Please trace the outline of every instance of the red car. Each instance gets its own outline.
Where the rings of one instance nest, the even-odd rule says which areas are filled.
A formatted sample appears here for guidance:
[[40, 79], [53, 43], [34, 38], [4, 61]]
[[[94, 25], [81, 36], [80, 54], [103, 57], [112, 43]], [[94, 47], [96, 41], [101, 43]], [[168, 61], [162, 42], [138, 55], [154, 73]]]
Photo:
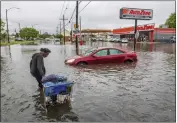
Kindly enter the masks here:
[[85, 65], [96, 64], [113, 63], [125, 63], [136, 62], [137, 60], [137, 56], [135, 52], [130, 52], [117, 48], [98, 48], [96, 49], [88, 50], [87, 52], [82, 55], [73, 57], [74, 58], [70, 58], [66, 60], [65, 59], [65, 63], [71, 65]]

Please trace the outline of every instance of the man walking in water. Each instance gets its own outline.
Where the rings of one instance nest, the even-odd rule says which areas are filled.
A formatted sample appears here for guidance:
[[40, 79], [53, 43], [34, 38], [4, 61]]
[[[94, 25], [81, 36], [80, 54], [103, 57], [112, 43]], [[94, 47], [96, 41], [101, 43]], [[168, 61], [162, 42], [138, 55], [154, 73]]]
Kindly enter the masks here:
[[38, 83], [38, 85], [41, 89], [42, 88], [42, 84], [41, 81], [44, 76], [45, 76], [46, 72], [44, 64], [43, 58], [45, 58], [52, 52], [47, 48], [41, 48], [40, 51], [40, 53], [37, 53], [33, 54], [32, 59], [30, 62], [30, 72], [33, 76], [34, 77], [35, 77]]

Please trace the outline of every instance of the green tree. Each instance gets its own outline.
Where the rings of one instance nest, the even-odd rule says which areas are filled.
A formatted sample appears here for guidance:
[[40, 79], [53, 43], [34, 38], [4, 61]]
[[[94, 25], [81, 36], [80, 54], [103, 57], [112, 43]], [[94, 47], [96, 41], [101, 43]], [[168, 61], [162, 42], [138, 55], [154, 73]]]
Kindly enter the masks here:
[[15, 36], [17, 39], [19, 37], [19, 33], [16, 33]]
[[1, 32], [5, 30], [4, 29], [5, 24], [2, 20], [1, 18], [0, 21], [1, 26], [0, 24], [1, 28]]
[[162, 28], [162, 25], [159, 25], [159, 28]]
[[165, 25], [168, 25], [170, 29], [171, 28], [176, 28], [176, 12], [175, 12], [171, 14], [167, 20], [166, 19]]
[[55, 39], [56, 38], [62, 39], [63, 37], [63, 35], [62, 34], [59, 34], [55, 35]]
[[31, 28], [23, 28], [21, 29], [19, 34], [21, 38], [23, 38], [27, 40], [35, 38], [37, 38], [38, 34], [39, 36], [39, 31], [35, 30], [37, 29]]
[[0, 34], [0, 38], [1, 42], [3, 40], [5, 40], [6, 36], [7, 36], [4, 28], [5, 27], [5, 23], [1, 20], [3, 19], [0, 19], [0, 30], [1, 28]]
[[38, 36], [43, 39], [50, 38], [51, 35], [47, 33], [45, 33]]

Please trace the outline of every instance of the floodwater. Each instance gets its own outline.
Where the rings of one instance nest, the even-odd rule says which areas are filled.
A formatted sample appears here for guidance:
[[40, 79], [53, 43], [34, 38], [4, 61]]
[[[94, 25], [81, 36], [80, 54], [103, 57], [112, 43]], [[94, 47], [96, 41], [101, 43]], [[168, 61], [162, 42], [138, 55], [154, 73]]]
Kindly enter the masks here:
[[[69, 57], [75, 55], [75, 46], [70, 44], [64, 45], [56, 45], [52, 43], [47, 44], [31, 45], [14, 45], [5, 47], [1, 47], [1, 121], [6, 121], [10, 122], [19, 121], [37, 121], [41, 122], [54, 121], [88, 121], [92, 122], [101, 121], [130, 121], [144, 121], [161, 122], [166, 121], [171, 122], [175, 122], [176, 114], [175, 89], [176, 91], [175, 71], [176, 61], [176, 44], [149, 44], [143, 43], [136, 46], [137, 48], [138, 62], [130, 66], [110, 64], [89, 66], [85, 68], [78, 68], [65, 65], [64, 60]], [[52, 52], [44, 61], [46, 66], [47, 74], [59, 74], [67, 76], [69, 80], [73, 80], [75, 83], [73, 89], [72, 98], [70, 103], [65, 104], [50, 108], [48, 112], [46, 112], [43, 106], [43, 98], [42, 94], [38, 88], [36, 80], [29, 74], [29, 64], [32, 54], [39, 51], [40, 47], [48, 47]], [[88, 43], [80, 48], [82, 52], [86, 49], [91, 47], [106, 46], [120, 47], [132, 50], [133, 48], [133, 44], [122, 44], [114, 43], [96, 42], [94, 43]]]

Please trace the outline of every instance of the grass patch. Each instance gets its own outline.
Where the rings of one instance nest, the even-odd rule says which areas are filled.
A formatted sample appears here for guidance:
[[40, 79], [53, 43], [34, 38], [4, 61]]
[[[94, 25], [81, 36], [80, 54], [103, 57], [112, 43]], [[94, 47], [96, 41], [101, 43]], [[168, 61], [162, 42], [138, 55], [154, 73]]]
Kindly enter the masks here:
[[18, 44], [26, 44], [35, 43], [37, 41], [13, 41], [9, 43], [7, 42], [1, 42], [0, 46], [6, 46]]

